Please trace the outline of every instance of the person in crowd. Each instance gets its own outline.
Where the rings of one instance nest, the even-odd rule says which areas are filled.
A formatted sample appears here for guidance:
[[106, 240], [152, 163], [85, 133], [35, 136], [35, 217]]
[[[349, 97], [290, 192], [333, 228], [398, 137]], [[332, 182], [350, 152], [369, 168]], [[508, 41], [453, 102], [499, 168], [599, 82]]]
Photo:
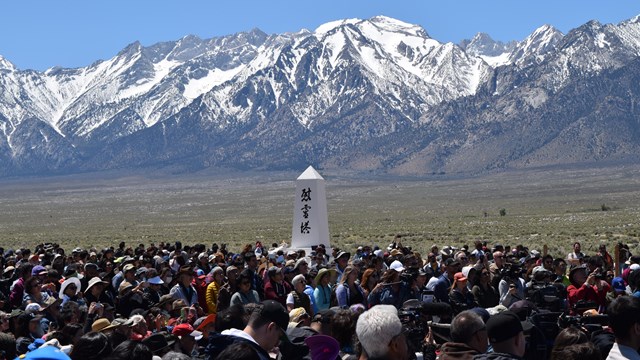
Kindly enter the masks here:
[[251, 275], [251, 289], [257, 292], [260, 299], [264, 299], [264, 284], [261, 276], [257, 273], [258, 265], [258, 261], [256, 256], [254, 252], [249, 251], [245, 253], [244, 259], [246, 264], [246, 270], [248, 270]]
[[111, 354], [113, 350], [112, 344], [107, 336], [101, 332], [88, 332], [80, 337], [73, 348], [70, 356], [72, 360], [99, 360], [108, 358]]
[[444, 343], [441, 348], [440, 360], [471, 360], [474, 356], [486, 353], [488, 346], [488, 339], [486, 326], [482, 318], [476, 313], [469, 310], [461, 312], [455, 316], [450, 325], [450, 335], [451, 341]]
[[454, 280], [449, 293], [449, 302], [454, 310], [454, 313], [458, 313], [462, 311], [470, 309], [477, 306], [472, 294], [469, 290], [467, 286], [468, 281], [462, 272], [459, 272], [454, 275]]
[[265, 296], [265, 299], [278, 301], [284, 306], [286, 306], [287, 295], [291, 293], [292, 289], [288, 282], [284, 281], [284, 277], [282, 272], [282, 268], [276, 266], [272, 266], [267, 270], [268, 277], [268, 281], [265, 282], [265, 288], [264, 292]]
[[571, 283], [567, 288], [567, 297], [570, 313], [573, 315], [577, 314], [576, 309], [577, 306], [584, 307], [593, 307], [597, 308], [604, 305], [604, 302], [601, 303], [600, 297], [597, 293], [602, 290], [597, 287], [596, 271], [589, 273], [586, 267], [578, 265], [573, 267], [570, 272], [569, 278]]
[[314, 290], [314, 294], [315, 302], [318, 311], [329, 309], [331, 305], [331, 295], [332, 289], [330, 285], [332, 273], [336, 271], [323, 268], [318, 271], [318, 273], [315, 278], [316, 286]]
[[258, 292], [252, 289], [251, 286], [253, 277], [253, 273], [249, 270], [245, 268], [239, 276], [237, 280], [238, 284], [238, 290], [232, 296], [230, 301], [230, 305], [241, 304], [258, 303], [260, 302]]
[[494, 352], [477, 355], [474, 359], [480, 360], [484, 359], [493, 360], [520, 359], [525, 355], [526, 343], [524, 332], [530, 330], [531, 326], [527, 323], [527, 327], [525, 329], [518, 316], [511, 311], [505, 311], [490, 317], [486, 324], [486, 329], [488, 338]]
[[16, 307], [16, 308], [21, 306], [23, 302], [24, 296], [24, 291], [26, 282], [32, 277], [32, 273], [33, 265], [28, 263], [20, 265], [16, 271], [19, 277], [17, 281], [12, 285], [11, 292], [9, 298], [11, 306]]
[[348, 265], [349, 260], [351, 256], [351, 254], [347, 252], [341, 251], [335, 255], [336, 269], [337, 277], [336, 281], [341, 283], [343, 275]]
[[[381, 304], [388, 305], [392, 305], [397, 308], [400, 308], [402, 304], [402, 283], [400, 279], [400, 273], [395, 269], [388, 269], [383, 275], [381, 280], [370, 293], [367, 300], [370, 307]], [[405, 270], [402, 268], [397, 268], [400, 270]]]
[[22, 306], [25, 307], [29, 304], [34, 303], [44, 306], [49, 298], [49, 294], [45, 291], [44, 293], [42, 290], [42, 285], [38, 277], [32, 276], [25, 282], [24, 293], [23, 299]]
[[608, 355], [606, 360], [632, 359], [636, 360], [640, 359], [638, 352], [640, 345], [640, 299], [632, 296], [622, 296], [617, 298], [608, 306], [607, 310], [610, 326], [615, 336], [615, 342]]
[[379, 279], [378, 271], [373, 268], [369, 268], [364, 271], [360, 283], [364, 291], [366, 296], [368, 296], [378, 283]]
[[573, 247], [573, 251], [568, 254], [567, 257], [567, 263], [570, 265], [575, 266], [579, 266], [582, 262], [583, 258], [585, 257], [584, 253], [581, 252], [581, 246], [580, 242], [574, 242]]
[[461, 268], [461, 264], [459, 260], [451, 259], [447, 259], [445, 262], [445, 271], [437, 280], [435, 284], [433, 289], [435, 298], [441, 302], [449, 303], [449, 291], [451, 287], [454, 277], [456, 273], [460, 272]]
[[85, 299], [89, 304], [94, 303], [100, 303], [104, 305], [109, 305], [113, 307], [114, 303], [110, 296], [104, 290], [109, 284], [108, 282], [104, 281], [99, 277], [94, 277], [88, 282], [87, 287], [84, 293]]
[[358, 319], [356, 325], [356, 334], [362, 348], [367, 355], [367, 360], [405, 360], [409, 359], [409, 352], [406, 339], [402, 328], [402, 324], [398, 316], [397, 310], [394, 306], [388, 305], [377, 305], [362, 314]]
[[210, 274], [213, 278], [211, 282], [207, 287], [206, 292], [206, 302], [207, 310], [208, 314], [213, 314], [217, 313], [217, 308], [218, 302], [219, 292], [222, 287], [224, 283], [224, 270], [220, 267], [215, 267]]
[[230, 303], [231, 297], [238, 289], [238, 285], [237, 280], [239, 273], [239, 269], [235, 266], [232, 265], [227, 267], [226, 272], [226, 276], [227, 280], [219, 291], [217, 307], [217, 311], [223, 310], [229, 307]]
[[296, 308], [304, 308], [307, 314], [313, 315], [310, 297], [304, 292], [306, 284], [306, 280], [304, 275], [298, 273], [293, 279], [292, 283], [293, 287], [293, 291], [289, 293], [286, 300], [287, 310], [291, 311]]
[[490, 278], [490, 273], [488, 269], [484, 268], [480, 271], [480, 276], [476, 278], [471, 291], [475, 301], [480, 307], [487, 308], [495, 307], [499, 304], [500, 298], [499, 294], [495, 288], [491, 285]]
[[279, 302], [272, 300], [264, 300], [251, 314], [248, 323], [242, 330], [235, 328], [225, 330], [218, 334], [212, 334], [209, 339], [209, 342], [204, 351], [205, 358], [212, 360], [232, 344], [242, 342], [250, 345], [257, 355], [254, 359], [263, 360], [270, 360], [271, 358], [269, 354], [280, 342], [281, 337], [285, 335], [289, 320], [289, 316], [285, 308]]
[[344, 270], [339, 284], [336, 289], [336, 298], [338, 307], [346, 308], [355, 304], [363, 304], [366, 306], [367, 302], [364, 295], [364, 291], [360, 285], [356, 281], [358, 277], [358, 272], [354, 267], [347, 266]]
[[174, 298], [179, 300], [183, 300], [187, 306], [198, 304], [198, 297], [197, 292], [192, 284], [194, 276], [193, 269], [189, 267], [185, 267], [180, 269], [178, 273], [178, 282], [171, 288], [170, 293]]

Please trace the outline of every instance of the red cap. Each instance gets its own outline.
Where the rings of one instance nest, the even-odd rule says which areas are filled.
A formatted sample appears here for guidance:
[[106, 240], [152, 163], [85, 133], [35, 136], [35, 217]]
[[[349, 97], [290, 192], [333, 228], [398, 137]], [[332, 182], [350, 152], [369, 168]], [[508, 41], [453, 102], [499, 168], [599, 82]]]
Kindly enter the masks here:
[[187, 323], [183, 323], [178, 325], [173, 328], [172, 333], [173, 335], [180, 336], [186, 336], [191, 334], [194, 330], [194, 329], [191, 325]]

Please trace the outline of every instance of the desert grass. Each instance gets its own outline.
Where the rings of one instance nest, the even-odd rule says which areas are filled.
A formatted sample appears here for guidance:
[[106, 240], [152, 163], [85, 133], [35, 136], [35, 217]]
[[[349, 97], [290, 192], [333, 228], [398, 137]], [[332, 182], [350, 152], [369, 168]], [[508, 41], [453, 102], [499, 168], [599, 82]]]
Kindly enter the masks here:
[[[325, 173], [331, 244], [347, 250], [364, 244], [386, 246], [399, 234], [403, 243], [424, 254], [432, 244], [461, 246], [479, 239], [489, 243], [522, 244], [540, 251], [546, 243], [552, 255], [565, 256], [574, 241], [581, 241], [585, 252], [595, 252], [599, 243], [606, 242], [611, 250], [616, 242], [628, 243], [635, 254], [640, 238], [640, 167], [611, 166], [598, 168], [546, 169], [507, 172], [471, 177], [436, 176], [424, 178], [371, 177], [360, 174]], [[30, 247], [43, 242], [56, 242], [66, 247], [102, 248], [123, 241], [131, 244], [181, 241], [186, 244], [227, 243], [232, 250], [258, 240], [268, 244], [288, 241], [291, 233], [296, 173], [236, 173], [225, 176], [210, 172], [186, 176], [99, 174], [64, 176], [36, 179], [6, 179], [0, 182], [0, 245], [6, 248]]]

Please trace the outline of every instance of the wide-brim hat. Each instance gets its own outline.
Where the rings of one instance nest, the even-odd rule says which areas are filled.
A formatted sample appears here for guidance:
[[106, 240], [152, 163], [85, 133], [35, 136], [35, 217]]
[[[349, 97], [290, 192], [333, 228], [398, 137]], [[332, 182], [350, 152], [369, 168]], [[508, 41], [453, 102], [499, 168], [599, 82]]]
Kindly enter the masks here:
[[168, 294], [164, 295], [163, 295], [159, 298], [159, 302], [155, 305], [158, 307], [161, 307], [168, 303], [173, 303], [174, 300], [176, 300], [172, 295]]
[[336, 270], [335, 269], [331, 269], [323, 268], [319, 270], [314, 280], [316, 284], [319, 284], [320, 281], [325, 274], [329, 274], [331, 276], [335, 274], [336, 272]]
[[109, 283], [105, 281], [98, 277], [93, 277], [88, 283], [88, 285], [86, 291], [87, 292], [94, 286], [97, 284], [101, 284], [108, 285]]
[[49, 296], [44, 302], [43, 307], [45, 310], [51, 306], [57, 303], [61, 302], [61, 299], [57, 298], [53, 296]]
[[65, 280], [61, 285], [60, 291], [59, 294], [60, 299], [62, 299], [64, 295], [64, 293], [67, 287], [71, 284], [72, 284], [76, 285], [76, 294], [78, 294], [79, 293], [81, 289], [81, 285], [80, 280], [76, 277], [70, 277]]
[[133, 323], [130, 319], [118, 318], [114, 318], [116, 319], [112, 320], [110, 325], [102, 329], [101, 331], [105, 331], [110, 330], [116, 328], [120, 326], [129, 326]]
[[164, 350], [172, 346], [176, 342], [173, 339], [167, 340], [169, 334], [164, 332], [160, 332], [151, 335], [143, 340], [142, 339], [142, 343], [146, 345], [151, 351], [151, 352], [155, 354], [160, 353]]
[[588, 272], [588, 270], [586, 266], [582, 265], [578, 265], [576, 266], [572, 266], [569, 273], [569, 278], [571, 281], [574, 275], [577, 271], [583, 270], [586, 272]]
[[158, 275], [147, 280], [148, 283], [154, 285], [160, 285], [164, 284], [164, 282]]
[[91, 326], [91, 330], [95, 332], [100, 332], [107, 328], [111, 326], [111, 322], [108, 319], [104, 318], [99, 318], [93, 322]]

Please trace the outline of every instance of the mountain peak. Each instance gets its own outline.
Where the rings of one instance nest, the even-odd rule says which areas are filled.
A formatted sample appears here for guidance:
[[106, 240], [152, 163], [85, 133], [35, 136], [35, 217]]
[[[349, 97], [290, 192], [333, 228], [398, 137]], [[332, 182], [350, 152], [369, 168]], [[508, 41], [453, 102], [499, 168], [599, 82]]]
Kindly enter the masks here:
[[346, 19], [328, 22], [319, 26], [315, 29], [314, 33], [321, 36], [335, 29], [345, 25], [351, 24], [355, 24], [363, 20], [356, 18]]
[[4, 70], [15, 71], [16, 69], [15, 65], [11, 63], [11, 62], [7, 60], [1, 55], [0, 56], [0, 70]]

